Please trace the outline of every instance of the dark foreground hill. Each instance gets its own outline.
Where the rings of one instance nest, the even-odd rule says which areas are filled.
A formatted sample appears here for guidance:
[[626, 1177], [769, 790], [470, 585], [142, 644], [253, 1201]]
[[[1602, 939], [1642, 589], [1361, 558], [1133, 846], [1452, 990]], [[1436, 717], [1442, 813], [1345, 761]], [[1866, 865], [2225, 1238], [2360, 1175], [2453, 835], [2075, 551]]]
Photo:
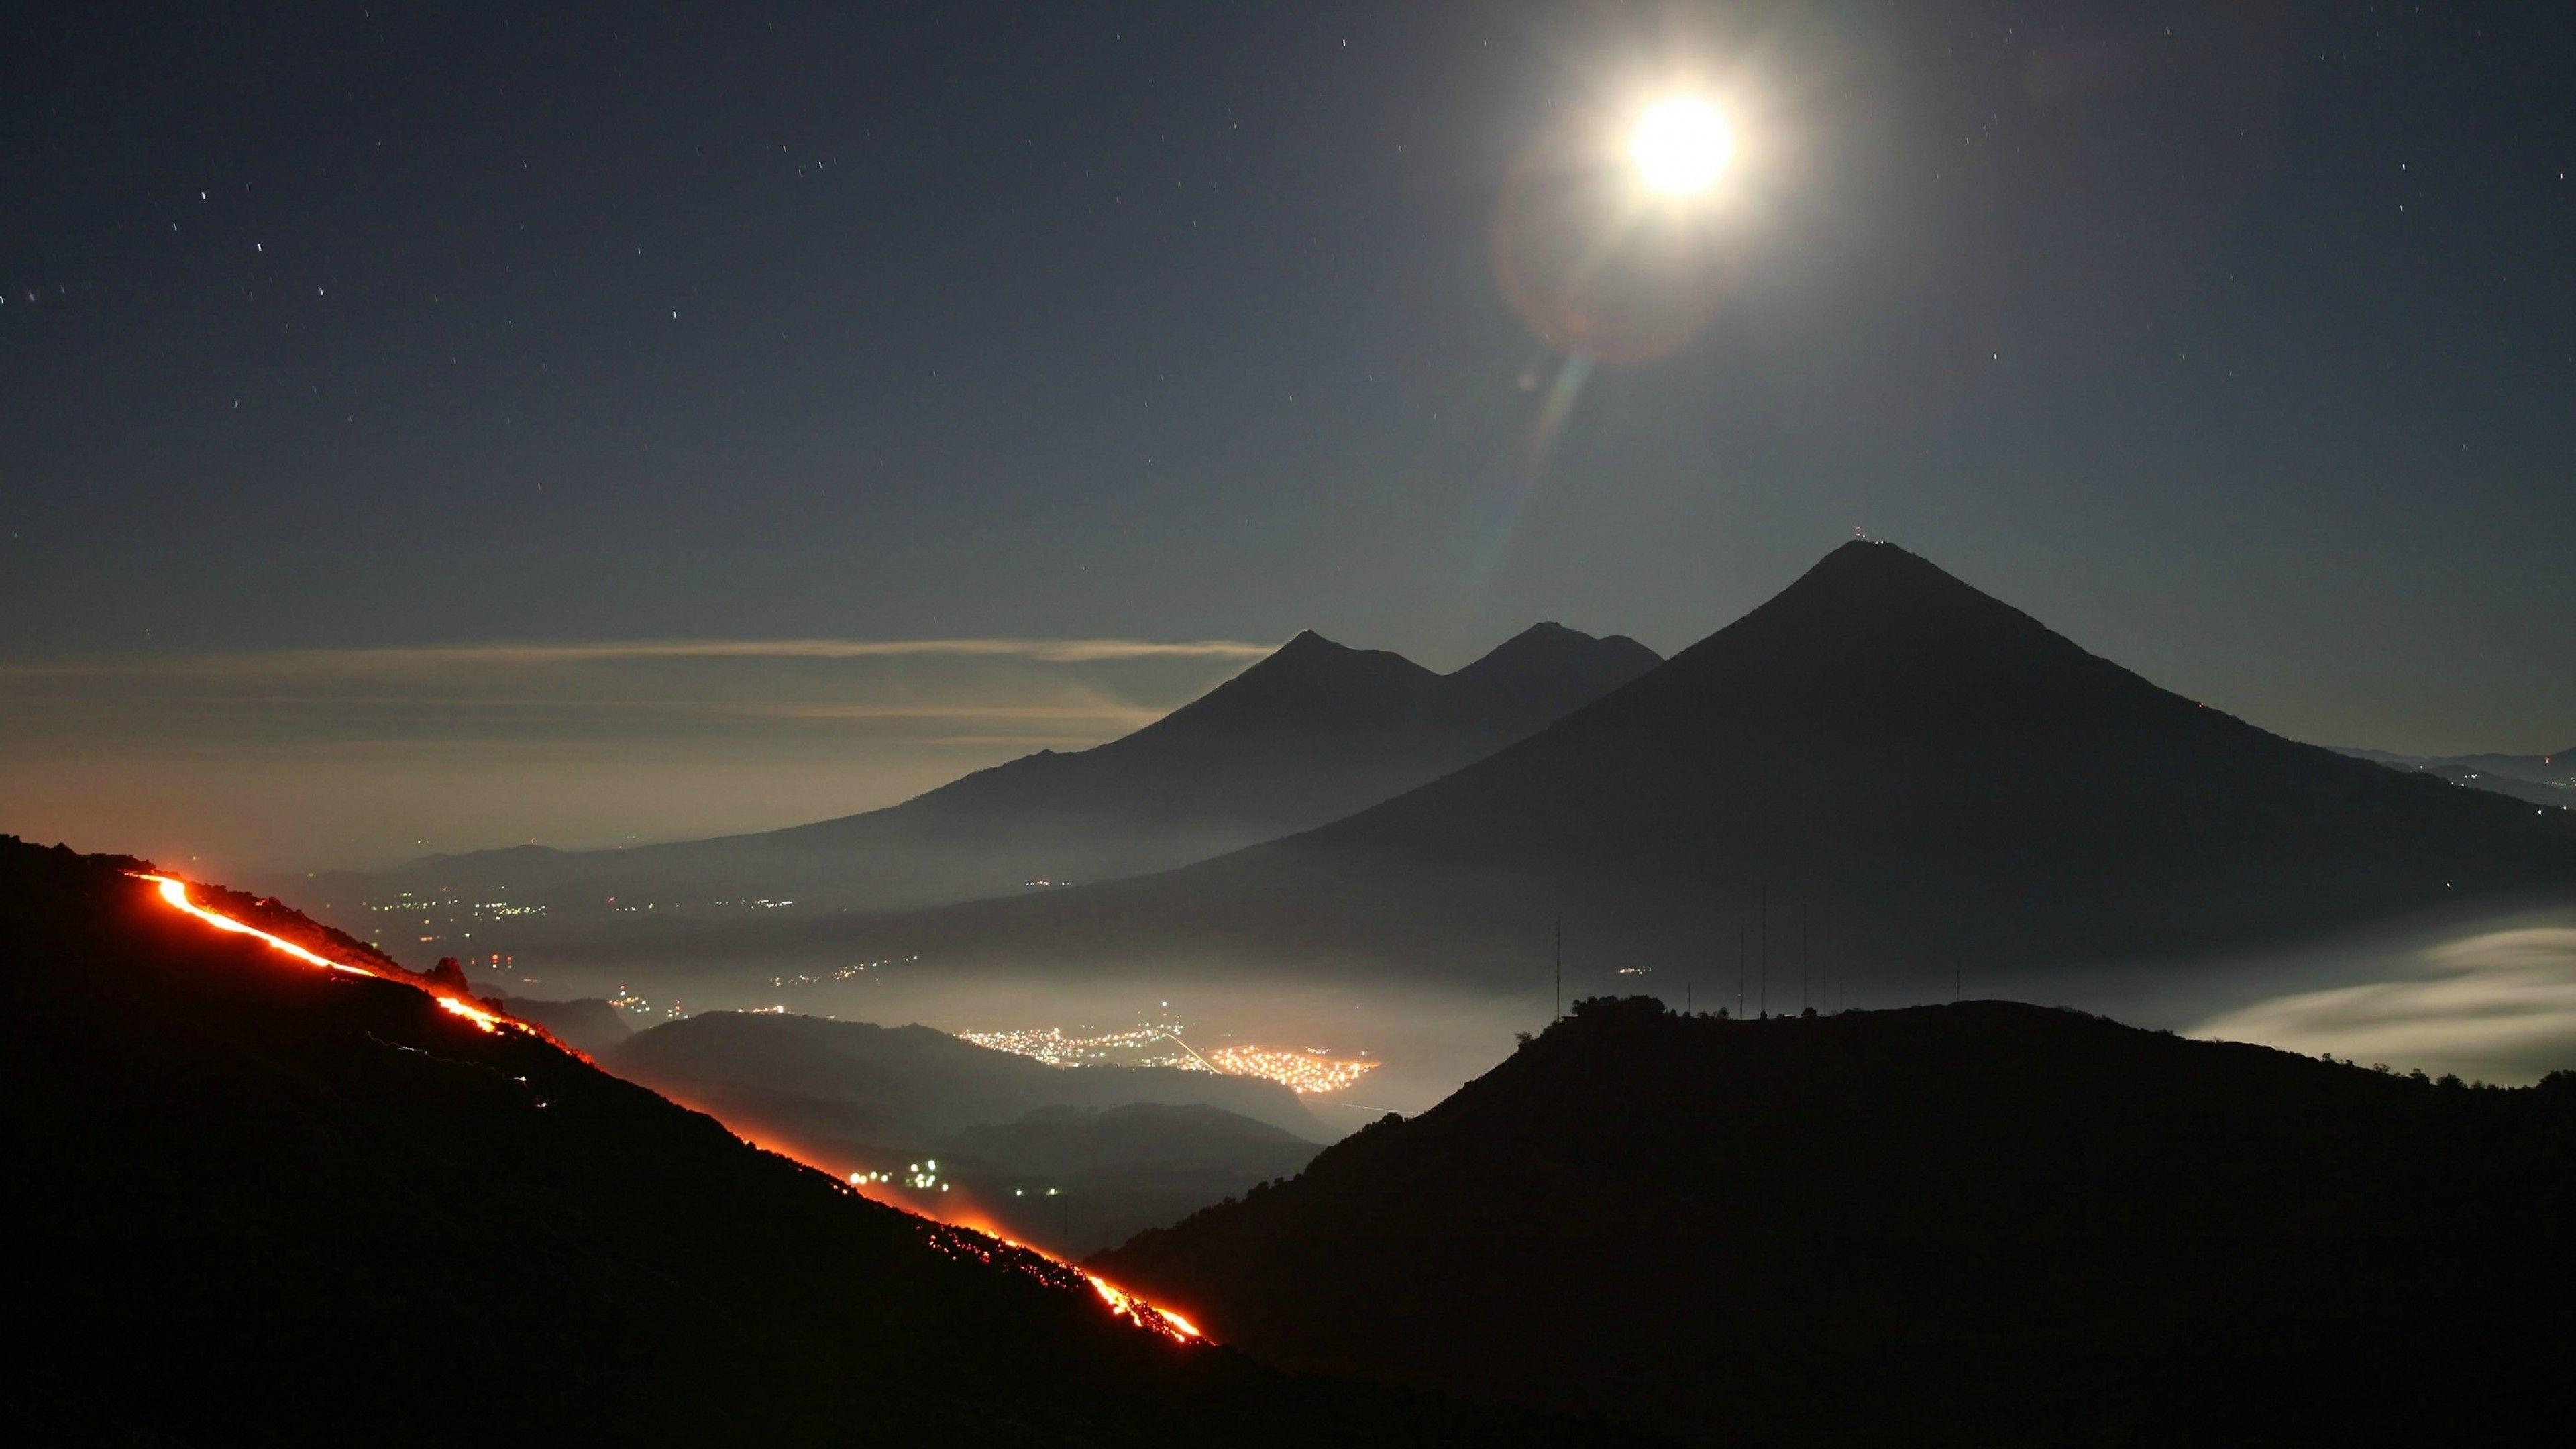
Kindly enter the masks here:
[[1561, 917], [1578, 961], [1731, 974], [1738, 933], [1770, 903], [1775, 932], [1803, 912], [1845, 973], [1878, 990], [1970, 972], [2231, 950], [2492, 894], [2576, 890], [2576, 818], [2294, 743], [2153, 685], [1891, 544], [1851, 543], [1773, 599], [1645, 676], [1497, 755], [1324, 828], [1151, 878], [908, 916], [697, 944], [699, 951], [916, 952], [933, 962], [1181, 971], [1254, 967], [1409, 973], [1523, 988], [1544, 977], [1551, 922]]
[[[515, 1028], [484, 1032], [414, 983], [328, 973], [176, 913], [111, 860], [0, 840], [0, 1051], [9, 1123], [11, 1422], [28, 1443], [853, 1443], [906, 1434], [941, 1443], [1349, 1442], [1385, 1427], [1472, 1444], [1501, 1433], [1548, 1441], [1567, 1431], [1357, 1387], [1275, 1376], [1228, 1350], [1183, 1346], [1124, 1324], [1070, 1272], [881, 1206]], [[269, 929], [340, 951], [291, 912], [240, 900]]]
[[2074, 1013], [1998, 1003], [1747, 1022], [1673, 1016], [1649, 1000], [1595, 1001], [1420, 1118], [1384, 1122], [1324, 1152], [1301, 1177], [1140, 1238], [1102, 1261], [1113, 1275], [1191, 1300], [1217, 1332], [1275, 1359], [1605, 1413], [1708, 1443], [2087, 1443], [2557, 1442], [2576, 1337], [2576, 1279], [2565, 1225], [2576, 1204], [2576, 1075], [2520, 1091], [2442, 1085], [2250, 1047], [2174, 1039]]
[[533, 847], [432, 858], [385, 874], [333, 879], [329, 896], [384, 904], [407, 893], [438, 919], [498, 900], [546, 907], [546, 916], [484, 914], [465, 926], [489, 946], [541, 925], [560, 935], [632, 918], [608, 913], [607, 898], [696, 913], [791, 900], [798, 911], [908, 906], [1022, 891], [1037, 882], [1094, 881], [1177, 866], [1331, 821], [1485, 757], [1655, 667], [1659, 657], [1627, 637], [1594, 638], [1555, 624], [1538, 624], [1457, 671], [1442, 676], [1389, 652], [1352, 650], [1308, 631], [1210, 693], [1131, 735], [1085, 751], [1040, 753], [970, 775], [895, 807], [779, 831], [614, 851], [564, 852]]

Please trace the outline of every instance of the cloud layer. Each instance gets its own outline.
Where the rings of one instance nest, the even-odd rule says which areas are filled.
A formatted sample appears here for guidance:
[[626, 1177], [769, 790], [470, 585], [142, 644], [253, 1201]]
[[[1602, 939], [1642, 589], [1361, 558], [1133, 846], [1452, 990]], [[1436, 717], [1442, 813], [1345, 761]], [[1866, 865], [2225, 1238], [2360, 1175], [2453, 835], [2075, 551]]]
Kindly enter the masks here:
[[0, 665], [0, 677], [38, 678], [114, 675], [181, 675], [378, 674], [478, 668], [513, 668], [661, 660], [779, 660], [988, 659], [1071, 664], [1148, 660], [1252, 660], [1270, 653], [1276, 645], [1227, 640], [1162, 642], [1130, 639], [1049, 640], [1016, 638], [877, 640], [812, 639], [511, 642], [339, 649], [309, 649], [157, 656], [111, 661]]
[[794, 824], [877, 807], [1035, 748], [1082, 749], [1143, 727], [1271, 650], [1242, 640], [808, 639], [500, 643], [145, 656], [0, 664], [0, 830], [101, 848], [204, 857], [262, 867], [358, 864], [535, 838], [563, 846], [663, 839]]
[[2576, 919], [2525, 922], [2440, 941], [2419, 949], [2393, 979], [2283, 995], [2219, 1015], [2192, 1029], [2193, 1036], [2262, 1043], [2311, 1055], [2329, 1051], [2355, 1060], [2498, 1081], [2527, 1082], [2553, 1069], [2576, 1068]]

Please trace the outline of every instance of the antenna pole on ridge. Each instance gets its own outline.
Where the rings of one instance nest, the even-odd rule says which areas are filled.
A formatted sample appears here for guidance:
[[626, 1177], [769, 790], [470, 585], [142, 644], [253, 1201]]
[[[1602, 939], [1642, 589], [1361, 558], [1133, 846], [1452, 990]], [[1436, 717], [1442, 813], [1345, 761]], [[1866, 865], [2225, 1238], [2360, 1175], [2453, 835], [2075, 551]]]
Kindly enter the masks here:
[[1562, 1021], [1563, 1016], [1562, 993], [1562, 920], [1560, 915], [1555, 921], [1553, 954], [1554, 966], [1554, 1013], [1552, 1020]]
[[1761, 1015], [1767, 1019], [1768, 934], [1767, 925], [1767, 882], [1762, 888], [1760, 907], [1760, 939], [1761, 951], [1759, 989], [1759, 1003]]

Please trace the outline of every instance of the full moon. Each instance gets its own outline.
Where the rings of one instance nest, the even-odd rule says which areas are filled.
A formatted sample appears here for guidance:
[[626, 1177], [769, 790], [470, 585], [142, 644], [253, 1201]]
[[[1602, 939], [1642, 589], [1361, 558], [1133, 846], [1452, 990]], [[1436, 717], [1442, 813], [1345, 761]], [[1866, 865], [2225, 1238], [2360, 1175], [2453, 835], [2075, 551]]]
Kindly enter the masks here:
[[1670, 196], [1686, 196], [1705, 191], [1715, 183], [1735, 151], [1735, 137], [1724, 116], [1712, 103], [1696, 97], [1683, 96], [1664, 100], [1644, 111], [1630, 140], [1629, 154], [1649, 188]]

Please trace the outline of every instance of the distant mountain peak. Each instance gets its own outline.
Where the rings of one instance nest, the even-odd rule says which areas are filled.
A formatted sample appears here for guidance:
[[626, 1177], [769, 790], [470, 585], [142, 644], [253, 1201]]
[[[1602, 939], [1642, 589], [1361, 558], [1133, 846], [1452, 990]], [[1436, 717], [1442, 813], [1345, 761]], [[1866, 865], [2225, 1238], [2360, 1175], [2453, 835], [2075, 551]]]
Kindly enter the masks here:
[[1353, 648], [1331, 639], [1310, 628], [1301, 630], [1271, 653], [1255, 663], [1241, 678], [1262, 670], [1286, 668], [1307, 669], [1346, 667], [1359, 660], [1391, 660], [1410, 663], [1391, 653]]
[[1472, 687], [1500, 683], [1522, 685], [1574, 675], [1600, 676], [1602, 689], [1654, 667], [1662, 658], [1633, 639], [1620, 635], [1594, 637], [1551, 620], [1531, 625], [1447, 677], [1451, 682]]
[[1892, 590], [1928, 590], [1989, 598], [1929, 560], [1891, 543], [1868, 540], [1847, 541], [1823, 557], [1781, 594], [1784, 599], [1806, 591], [1882, 592]]
[[1228, 732], [1310, 728], [1342, 711], [1369, 707], [1364, 701], [1410, 700], [1437, 682], [1438, 675], [1392, 652], [1353, 649], [1307, 628], [1232, 678], [1134, 734], [1099, 748], [1114, 756], [1160, 741], [1211, 729]]
[[[1834, 549], [1768, 602], [1674, 657], [1687, 674], [1745, 669], [1756, 655], [1768, 657], [1762, 667], [1809, 686], [1835, 679], [1860, 686], [1890, 669], [1917, 678], [2011, 661], [2016, 668], [2073, 666], [2092, 656], [2030, 615], [1983, 592], [1923, 558], [1893, 544], [1855, 539]], [[1864, 656], [1878, 661], [1864, 670], [1858, 662]]]
[[1550, 657], [1590, 648], [1605, 641], [1553, 621], [1540, 621], [1498, 644], [1468, 668], [1493, 660], [1530, 656]]
[[1328, 677], [1393, 675], [1432, 678], [1432, 672], [1392, 652], [1353, 648], [1330, 639], [1311, 629], [1303, 629], [1280, 647], [1198, 702], [1205, 703], [1248, 684], [1311, 680], [1319, 674]]
[[1497, 646], [1497, 651], [1511, 648], [1533, 641], [1542, 642], [1575, 639], [1589, 641], [1595, 638], [1553, 620], [1542, 620], [1534, 623]]

